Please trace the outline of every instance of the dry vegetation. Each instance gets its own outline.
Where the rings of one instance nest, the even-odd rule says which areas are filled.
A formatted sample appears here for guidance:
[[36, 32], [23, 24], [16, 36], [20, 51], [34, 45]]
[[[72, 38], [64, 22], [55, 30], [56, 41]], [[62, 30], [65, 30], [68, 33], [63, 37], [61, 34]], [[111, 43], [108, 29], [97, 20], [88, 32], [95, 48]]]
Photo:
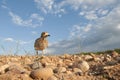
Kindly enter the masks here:
[[0, 80], [120, 80], [120, 49], [114, 49], [116, 50], [111, 50], [103, 52], [92, 53], [76, 54], [73, 55], [67, 54], [62, 55], [58, 56], [0, 56]]

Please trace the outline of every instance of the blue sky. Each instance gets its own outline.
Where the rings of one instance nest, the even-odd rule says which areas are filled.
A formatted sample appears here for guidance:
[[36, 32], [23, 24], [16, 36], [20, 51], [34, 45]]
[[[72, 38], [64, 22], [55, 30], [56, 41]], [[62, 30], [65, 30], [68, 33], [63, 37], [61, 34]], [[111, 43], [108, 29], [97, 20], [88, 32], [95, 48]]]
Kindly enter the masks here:
[[39, 37], [41, 33], [41, 32], [46, 31], [52, 36], [48, 38], [49, 42], [49, 46], [46, 50], [46, 53], [52, 54], [69, 53], [75, 53], [85, 51], [85, 52], [92, 51], [98, 51], [117, 48], [120, 48], [120, 1], [118, 0], [85, 0], [35, 0], [0, 0], [0, 50], [0, 54], [33, 54], [34, 52], [34, 47], [33, 47], [35, 39]]

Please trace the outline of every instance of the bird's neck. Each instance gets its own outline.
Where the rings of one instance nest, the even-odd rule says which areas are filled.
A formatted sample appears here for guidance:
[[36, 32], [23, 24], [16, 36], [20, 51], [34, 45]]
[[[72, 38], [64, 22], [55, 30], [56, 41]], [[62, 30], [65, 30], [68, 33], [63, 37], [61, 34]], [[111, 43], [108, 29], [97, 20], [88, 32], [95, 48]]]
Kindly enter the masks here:
[[46, 40], [46, 38], [45, 37], [41, 37], [42, 40]]

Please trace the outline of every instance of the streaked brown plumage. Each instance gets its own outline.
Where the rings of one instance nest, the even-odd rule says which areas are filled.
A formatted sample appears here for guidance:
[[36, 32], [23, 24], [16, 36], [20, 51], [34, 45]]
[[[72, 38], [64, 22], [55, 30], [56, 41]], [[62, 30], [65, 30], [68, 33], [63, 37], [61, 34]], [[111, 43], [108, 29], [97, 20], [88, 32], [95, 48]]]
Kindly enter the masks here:
[[43, 50], [48, 47], [48, 42], [46, 38], [49, 36], [51, 36], [46, 32], [42, 32], [41, 35], [41, 37], [35, 40], [34, 47], [36, 51], [37, 56], [38, 55], [38, 51], [41, 50], [43, 55]]

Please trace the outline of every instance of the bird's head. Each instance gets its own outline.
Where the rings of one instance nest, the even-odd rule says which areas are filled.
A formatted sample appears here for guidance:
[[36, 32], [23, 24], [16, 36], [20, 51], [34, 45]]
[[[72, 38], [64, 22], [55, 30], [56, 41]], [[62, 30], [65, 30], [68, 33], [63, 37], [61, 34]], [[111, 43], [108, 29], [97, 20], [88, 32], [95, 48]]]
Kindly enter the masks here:
[[41, 37], [47, 38], [46, 37], [50, 36], [48, 32], [42, 32], [41, 35]]

